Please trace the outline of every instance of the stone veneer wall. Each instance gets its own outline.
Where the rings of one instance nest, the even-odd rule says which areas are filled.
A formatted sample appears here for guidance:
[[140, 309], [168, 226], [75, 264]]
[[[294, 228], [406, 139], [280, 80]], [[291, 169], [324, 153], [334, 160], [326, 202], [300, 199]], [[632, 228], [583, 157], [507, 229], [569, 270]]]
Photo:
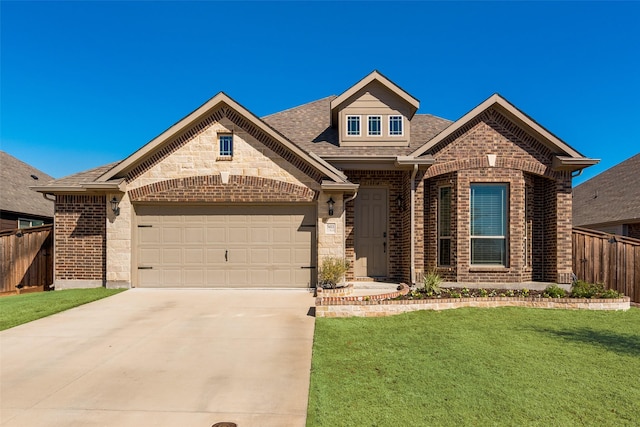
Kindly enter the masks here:
[[70, 282], [74, 281], [87, 287], [103, 285], [105, 279], [106, 225], [106, 197], [102, 195], [57, 195], [55, 206], [54, 247], [55, 252], [54, 275], [54, 283], [57, 289], [77, 286]]
[[[278, 203], [313, 202], [319, 199], [321, 174], [296, 155], [290, 152], [228, 108], [224, 107], [214, 112], [167, 144], [129, 172], [127, 178], [127, 194], [117, 196], [120, 201], [120, 216], [110, 216], [107, 225], [107, 284], [111, 286], [128, 286], [135, 282], [132, 275], [133, 227], [135, 223], [135, 210], [132, 203], [200, 203], [208, 204], [245, 202], [250, 203]], [[317, 234], [319, 250], [318, 254], [343, 254], [344, 235], [327, 237], [320, 229]], [[234, 137], [233, 158], [219, 157], [218, 133], [232, 133]], [[223, 183], [223, 173], [228, 179], [228, 184]], [[319, 203], [319, 210], [323, 209], [323, 203]], [[338, 234], [343, 230], [338, 225]]]

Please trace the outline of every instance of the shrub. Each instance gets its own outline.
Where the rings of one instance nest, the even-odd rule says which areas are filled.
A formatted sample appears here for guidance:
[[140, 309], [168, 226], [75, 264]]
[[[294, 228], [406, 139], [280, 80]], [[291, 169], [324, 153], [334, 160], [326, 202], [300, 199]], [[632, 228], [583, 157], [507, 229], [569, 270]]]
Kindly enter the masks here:
[[440, 295], [441, 293], [440, 285], [443, 279], [434, 271], [430, 271], [424, 276], [423, 281], [423, 292], [428, 296]]
[[543, 297], [548, 298], [562, 298], [566, 296], [566, 291], [562, 288], [557, 285], [554, 284], [549, 286], [545, 289], [543, 293]]
[[605, 289], [604, 284], [595, 284], [587, 282], [580, 280], [578, 280], [573, 284], [571, 292], [571, 296], [575, 298], [619, 298], [624, 295], [613, 289]]
[[530, 291], [526, 288], [523, 288], [521, 291], [521, 296], [523, 297], [527, 297], [530, 295]]
[[323, 259], [321, 268], [319, 272], [319, 279], [320, 285], [324, 288], [335, 288], [339, 282], [343, 279], [344, 275], [350, 266], [349, 261], [336, 257], [328, 257]]
[[478, 291], [480, 297], [487, 297], [488, 295], [488, 291], [486, 289], [480, 288]]
[[592, 298], [597, 295], [601, 294], [605, 291], [603, 284], [595, 284], [586, 282], [581, 280], [577, 280], [577, 281], [573, 283], [571, 291], [571, 296], [577, 298]]
[[607, 289], [598, 297], [602, 298], [606, 298], [604, 299], [611, 298], [621, 298], [625, 295], [613, 289]]

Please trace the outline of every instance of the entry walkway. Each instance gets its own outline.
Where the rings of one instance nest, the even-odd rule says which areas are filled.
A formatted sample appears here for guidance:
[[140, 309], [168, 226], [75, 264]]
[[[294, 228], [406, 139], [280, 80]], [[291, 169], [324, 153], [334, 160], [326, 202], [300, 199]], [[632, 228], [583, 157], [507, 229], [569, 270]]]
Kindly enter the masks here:
[[314, 302], [311, 292], [300, 290], [176, 290], [134, 289], [53, 316], [0, 332], [0, 424], [4, 427], [105, 425], [110, 426], [210, 426], [219, 422], [234, 422], [240, 427], [305, 426], [314, 320], [308, 313]]

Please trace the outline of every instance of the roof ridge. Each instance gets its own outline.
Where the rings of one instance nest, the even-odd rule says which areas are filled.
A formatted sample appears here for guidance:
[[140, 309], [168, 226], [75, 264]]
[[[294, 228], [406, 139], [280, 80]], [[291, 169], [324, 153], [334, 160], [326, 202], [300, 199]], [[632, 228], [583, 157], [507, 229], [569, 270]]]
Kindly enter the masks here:
[[334, 95], [330, 95], [316, 100], [307, 102], [293, 107], [287, 108], [287, 109], [276, 112], [260, 117], [260, 119], [264, 119], [263, 120], [272, 116], [284, 113], [303, 107], [319, 102], [324, 101], [330, 98], [335, 98], [338, 96]]

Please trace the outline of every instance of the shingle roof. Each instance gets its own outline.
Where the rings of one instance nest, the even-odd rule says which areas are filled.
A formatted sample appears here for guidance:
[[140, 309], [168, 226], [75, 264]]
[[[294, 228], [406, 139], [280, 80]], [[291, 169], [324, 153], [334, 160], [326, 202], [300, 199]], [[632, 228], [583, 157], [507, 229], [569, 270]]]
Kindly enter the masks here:
[[38, 185], [44, 185], [53, 180], [53, 178], [45, 173], [25, 163], [3, 151], [0, 151], [0, 209], [17, 213], [22, 213], [40, 216], [53, 217], [54, 211], [54, 203], [45, 199], [42, 194], [33, 191], [28, 187]]
[[582, 226], [611, 223], [631, 223], [640, 221], [640, 153], [588, 180], [573, 189], [573, 226]]
[[268, 124], [277, 130], [290, 140], [297, 144], [307, 151], [313, 152], [321, 156], [344, 155], [404, 156], [411, 153], [450, 125], [451, 121], [430, 115], [416, 114], [411, 121], [411, 139], [409, 147], [340, 147], [337, 129], [330, 126], [330, 103], [336, 96], [332, 96], [261, 118]]
[[70, 187], [79, 186], [84, 183], [93, 182], [99, 177], [121, 162], [115, 162], [101, 166], [64, 177], [50, 182], [46, 185], [40, 186], [41, 187], [45, 187], [49, 186], [54, 187]]

